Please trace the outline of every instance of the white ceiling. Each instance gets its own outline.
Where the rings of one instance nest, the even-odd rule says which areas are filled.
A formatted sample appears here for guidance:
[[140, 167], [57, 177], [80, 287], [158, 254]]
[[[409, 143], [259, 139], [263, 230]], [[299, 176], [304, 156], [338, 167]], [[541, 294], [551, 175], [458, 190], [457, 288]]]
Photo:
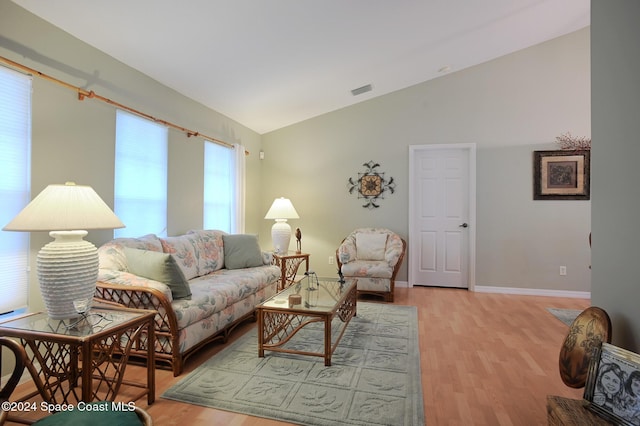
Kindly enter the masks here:
[[[583, 28], [590, 24], [590, 0], [182, 0], [13, 0], [14, 2], [89, 44], [183, 94], [262, 134], [331, 111], [469, 67]], [[373, 86], [373, 91], [354, 97], [351, 90], [368, 84]]]

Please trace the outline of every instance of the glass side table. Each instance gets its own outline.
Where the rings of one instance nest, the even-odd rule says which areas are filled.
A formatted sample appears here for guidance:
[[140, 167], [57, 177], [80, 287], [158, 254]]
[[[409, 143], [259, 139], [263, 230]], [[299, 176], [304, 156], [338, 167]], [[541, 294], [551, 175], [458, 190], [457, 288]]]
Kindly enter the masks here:
[[[50, 319], [46, 313], [34, 313], [0, 323], [0, 335], [16, 338], [22, 343], [39, 376], [34, 381], [38, 389], [22, 399], [29, 399], [39, 393], [45, 401], [55, 404], [75, 404], [80, 401], [88, 402], [102, 400], [114, 401], [122, 384], [142, 389], [130, 398], [136, 400], [146, 395], [148, 405], [155, 401], [154, 321], [155, 311], [107, 307], [92, 308], [81, 317], [64, 320]], [[147, 351], [147, 383], [141, 383], [123, 380], [126, 366], [132, 347]]]

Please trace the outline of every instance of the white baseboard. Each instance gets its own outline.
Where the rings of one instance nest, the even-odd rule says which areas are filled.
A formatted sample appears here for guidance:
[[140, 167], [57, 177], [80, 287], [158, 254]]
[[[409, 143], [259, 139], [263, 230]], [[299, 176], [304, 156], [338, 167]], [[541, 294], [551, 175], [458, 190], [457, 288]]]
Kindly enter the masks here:
[[523, 288], [495, 287], [497, 286], [475, 286], [474, 291], [481, 293], [492, 293], [511, 294], [524, 295], [537, 296], [560, 297], [571, 298], [590, 299], [591, 295], [590, 292], [545, 289]]
[[[504, 294], [525, 295], [536, 296], [559, 297], [585, 299], [590, 299], [591, 295], [590, 292], [545, 289], [525, 288], [515, 288], [491, 286], [478, 286], [476, 285], [472, 291], [480, 293], [497, 293]], [[408, 288], [409, 286], [407, 281], [396, 281], [394, 286], [401, 288]]]

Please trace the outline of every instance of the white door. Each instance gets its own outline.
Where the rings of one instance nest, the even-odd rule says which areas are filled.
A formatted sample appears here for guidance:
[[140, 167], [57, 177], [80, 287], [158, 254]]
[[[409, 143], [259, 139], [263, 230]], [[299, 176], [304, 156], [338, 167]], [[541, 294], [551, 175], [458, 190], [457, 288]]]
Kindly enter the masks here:
[[409, 285], [467, 288], [473, 289], [475, 276], [475, 144], [456, 144], [454, 145], [423, 145], [410, 147], [409, 224]]

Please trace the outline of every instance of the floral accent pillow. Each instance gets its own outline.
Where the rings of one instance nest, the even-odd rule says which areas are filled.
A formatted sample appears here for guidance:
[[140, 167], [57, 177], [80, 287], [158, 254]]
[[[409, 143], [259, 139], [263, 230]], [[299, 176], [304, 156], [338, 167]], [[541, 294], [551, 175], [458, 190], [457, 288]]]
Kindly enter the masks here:
[[198, 235], [190, 234], [173, 237], [166, 237], [160, 239], [164, 253], [171, 253], [184, 274], [186, 279], [189, 280], [201, 275], [199, 268], [197, 256], [199, 255], [198, 246], [200, 242], [197, 236]]
[[199, 238], [198, 263], [200, 276], [202, 276], [221, 269], [224, 267], [224, 250], [223, 235], [228, 235], [224, 231], [216, 230], [191, 230], [186, 234], [195, 235]]

